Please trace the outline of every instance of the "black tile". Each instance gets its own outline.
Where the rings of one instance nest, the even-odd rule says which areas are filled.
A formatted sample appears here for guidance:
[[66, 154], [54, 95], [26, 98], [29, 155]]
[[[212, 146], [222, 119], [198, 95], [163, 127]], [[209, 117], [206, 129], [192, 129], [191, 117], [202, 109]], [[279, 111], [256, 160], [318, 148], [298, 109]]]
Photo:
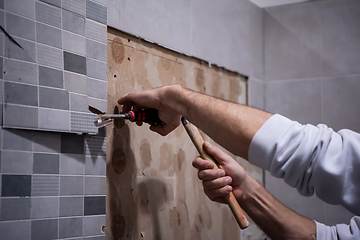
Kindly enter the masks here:
[[69, 110], [69, 94], [66, 90], [62, 90], [40, 87], [39, 90], [39, 105], [40, 107], [44, 107], [56, 109]]
[[37, 87], [28, 85], [14, 83], [5, 81], [4, 84], [4, 89], [5, 103], [12, 103], [26, 105], [34, 106], [38, 106], [38, 94]]
[[84, 154], [84, 137], [83, 135], [79, 135], [66, 133], [62, 133], [61, 136], [61, 153], [83, 154]]
[[58, 231], [58, 219], [50, 219], [48, 220], [33, 220], [31, 223], [31, 239], [34, 240], [44, 240], [57, 239]]
[[30, 196], [31, 194], [31, 175], [3, 175], [2, 178], [2, 192], [1, 196], [3, 197], [18, 196]]
[[84, 197], [84, 215], [100, 215], [105, 214], [106, 204], [106, 197], [104, 196], [99, 196], [95, 197]]
[[86, 70], [86, 58], [75, 54], [64, 51], [64, 68], [65, 70], [77, 73], [86, 75], [87, 71]]
[[63, 88], [63, 72], [58, 70], [41, 66], [39, 66], [39, 85], [54, 87], [59, 88]]
[[59, 174], [59, 155], [57, 154], [34, 153], [33, 158], [33, 173], [44, 174]]

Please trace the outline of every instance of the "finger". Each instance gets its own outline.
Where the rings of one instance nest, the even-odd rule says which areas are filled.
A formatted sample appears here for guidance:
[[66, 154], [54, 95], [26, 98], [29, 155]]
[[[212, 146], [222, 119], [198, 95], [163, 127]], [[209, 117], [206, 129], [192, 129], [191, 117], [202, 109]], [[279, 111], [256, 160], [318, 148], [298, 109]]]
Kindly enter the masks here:
[[225, 176], [225, 171], [221, 169], [207, 169], [205, 170], [199, 170], [198, 173], [198, 178], [201, 180], [205, 181], [210, 180], [214, 180]]
[[124, 104], [122, 108], [121, 113], [125, 113], [129, 112], [134, 104], [133, 102], [125, 104]]
[[194, 159], [192, 163], [193, 167], [194, 167], [200, 170], [208, 169], [212, 169], [214, 168], [214, 164], [212, 163], [207, 160], [205, 160], [199, 157], [198, 157]]
[[231, 177], [225, 176], [226, 177], [217, 178], [213, 180], [203, 181], [202, 183], [205, 190], [205, 188], [209, 190], [210, 190], [222, 188], [226, 186], [231, 184], [232, 180]]
[[209, 190], [204, 188], [204, 191], [207, 196], [213, 201], [218, 198], [221, 197], [223, 197], [230, 193], [232, 191], [232, 187], [229, 185], [226, 186], [222, 188], [215, 189]]
[[204, 147], [207, 153], [211, 155], [220, 165], [223, 165], [230, 162], [234, 161], [233, 158], [228, 155], [222, 151], [222, 150], [215, 146], [210, 144], [209, 142], [204, 142]]

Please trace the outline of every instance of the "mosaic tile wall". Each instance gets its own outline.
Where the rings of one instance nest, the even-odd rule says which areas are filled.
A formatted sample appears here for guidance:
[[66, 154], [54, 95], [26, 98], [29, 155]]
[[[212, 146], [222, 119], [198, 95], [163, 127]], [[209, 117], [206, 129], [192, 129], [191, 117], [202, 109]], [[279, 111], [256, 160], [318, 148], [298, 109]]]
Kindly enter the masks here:
[[[87, 111], [88, 104], [100, 109], [106, 109], [107, 88], [106, 75], [106, 47], [107, 18], [106, 1], [97, 0], [0, 0], [0, 98], [0, 116], [2, 128], [0, 130], [0, 239], [106, 239], [100, 228], [105, 224], [106, 172], [106, 146], [105, 129], [98, 130], [94, 125], [95, 116]], [[87, 135], [79, 135], [74, 133], [90, 133]]]

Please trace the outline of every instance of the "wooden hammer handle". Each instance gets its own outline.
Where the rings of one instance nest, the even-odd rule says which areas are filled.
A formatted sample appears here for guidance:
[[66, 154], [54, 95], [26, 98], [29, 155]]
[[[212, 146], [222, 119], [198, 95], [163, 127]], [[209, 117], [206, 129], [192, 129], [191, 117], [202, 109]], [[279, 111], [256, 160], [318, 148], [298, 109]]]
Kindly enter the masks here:
[[[184, 118], [182, 118], [182, 122], [186, 130], [195, 146], [199, 153], [201, 157], [202, 158], [211, 162], [214, 163], [215, 169], [219, 169], [218, 164], [209, 154], [207, 154], [203, 147], [204, 143], [204, 141], [197, 127], [192, 124], [189, 122]], [[249, 222], [244, 213], [242, 209], [239, 205], [232, 191], [229, 194], [224, 197], [232, 212], [241, 229], [245, 229], [249, 226]]]

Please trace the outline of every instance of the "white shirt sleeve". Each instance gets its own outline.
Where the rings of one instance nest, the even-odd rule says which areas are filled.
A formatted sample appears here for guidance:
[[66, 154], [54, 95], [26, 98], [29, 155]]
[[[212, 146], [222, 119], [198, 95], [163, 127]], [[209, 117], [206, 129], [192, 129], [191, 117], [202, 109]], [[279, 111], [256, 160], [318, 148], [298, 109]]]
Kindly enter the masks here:
[[[286, 183], [293, 187], [296, 187], [300, 194], [306, 196], [310, 196], [315, 193], [321, 199], [330, 204], [338, 204], [343, 206], [356, 215], [360, 215], [360, 134], [349, 130], [342, 130], [335, 132], [330, 128], [325, 125], [321, 124], [317, 126], [309, 125], [303, 125], [279, 115], [274, 115], [265, 123], [255, 135], [250, 145], [249, 152], [249, 162], [268, 171], [274, 176], [279, 178], [283, 178]], [[354, 217], [350, 225], [345, 228], [341, 224], [330, 229], [333, 233], [335, 230], [339, 236], [339, 232], [347, 228], [347, 232], [352, 231], [359, 235], [359, 217]], [[318, 229], [330, 228], [317, 223]], [[319, 233], [323, 233], [322, 229]]]

